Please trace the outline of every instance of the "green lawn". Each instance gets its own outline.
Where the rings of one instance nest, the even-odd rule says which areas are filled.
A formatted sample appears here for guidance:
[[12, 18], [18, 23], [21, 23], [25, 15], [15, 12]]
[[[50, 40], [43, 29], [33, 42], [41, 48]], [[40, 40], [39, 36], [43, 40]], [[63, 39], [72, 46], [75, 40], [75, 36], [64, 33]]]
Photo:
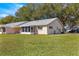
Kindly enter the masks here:
[[15, 35], [9, 34], [5, 34], [7, 35], [0, 35], [0, 55], [3, 56], [79, 56], [79, 34], [69, 34], [55, 35], [23, 35], [15, 34], [17, 35], [13, 34]]

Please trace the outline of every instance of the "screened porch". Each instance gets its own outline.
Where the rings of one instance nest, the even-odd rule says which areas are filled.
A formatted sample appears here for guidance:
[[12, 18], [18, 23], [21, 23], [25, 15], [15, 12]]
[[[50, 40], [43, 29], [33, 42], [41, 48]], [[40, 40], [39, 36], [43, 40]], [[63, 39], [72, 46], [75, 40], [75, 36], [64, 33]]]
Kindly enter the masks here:
[[37, 28], [34, 26], [29, 26], [25, 27], [21, 27], [21, 34], [37, 34]]

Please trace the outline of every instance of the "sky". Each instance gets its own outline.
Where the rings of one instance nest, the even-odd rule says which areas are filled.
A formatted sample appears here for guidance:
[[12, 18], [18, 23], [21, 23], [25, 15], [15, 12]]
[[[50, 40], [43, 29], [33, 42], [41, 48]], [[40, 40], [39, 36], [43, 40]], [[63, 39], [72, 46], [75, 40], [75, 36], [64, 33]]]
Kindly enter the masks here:
[[0, 18], [5, 17], [9, 15], [10, 15], [14, 16], [16, 11], [23, 6], [27, 4], [23, 3], [0, 3]]

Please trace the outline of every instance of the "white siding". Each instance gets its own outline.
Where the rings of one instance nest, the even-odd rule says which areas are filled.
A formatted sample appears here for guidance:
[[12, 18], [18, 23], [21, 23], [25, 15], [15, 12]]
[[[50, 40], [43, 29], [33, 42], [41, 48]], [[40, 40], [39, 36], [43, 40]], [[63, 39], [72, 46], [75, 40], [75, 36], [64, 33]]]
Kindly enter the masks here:
[[3, 33], [1, 32], [0, 32], [1, 35]]
[[20, 32], [20, 34], [33, 34], [30, 32]]
[[0, 28], [0, 34], [2, 34], [2, 28]]
[[38, 29], [40, 28], [36, 29], [38, 30], [38, 34], [47, 34], [47, 26], [42, 26], [42, 29]]
[[[62, 32], [63, 31], [63, 27], [61, 23], [57, 20], [54, 21], [47, 26], [47, 30], [48, 34], [57, 34]], [[52, 29], [49, 28], [49, 26], [52, 26]]]

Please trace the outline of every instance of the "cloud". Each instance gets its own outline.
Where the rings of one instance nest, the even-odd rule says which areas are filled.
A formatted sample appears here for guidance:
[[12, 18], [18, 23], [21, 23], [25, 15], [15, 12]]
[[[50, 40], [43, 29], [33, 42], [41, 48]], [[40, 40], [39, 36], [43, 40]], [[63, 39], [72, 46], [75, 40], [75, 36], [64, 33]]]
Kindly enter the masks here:
[[8, 14], [0, 14], [0, 18], [8, 16]]
[[19, 8], [25, 6], [22, 4], [15, 4], [15, 6]]
[[4, 17], [9, 15], [13, 15], [14, 16], [17, 10], [25, 5], [21, 4], [16, 4], [18, 3], [14, 4], [16, 3], [13, 4], [8, 7], [10, 8], [7, 8], [3, 7], [5, 8], [0, 8], [1, 12], [0, 13], [0, 17]]

